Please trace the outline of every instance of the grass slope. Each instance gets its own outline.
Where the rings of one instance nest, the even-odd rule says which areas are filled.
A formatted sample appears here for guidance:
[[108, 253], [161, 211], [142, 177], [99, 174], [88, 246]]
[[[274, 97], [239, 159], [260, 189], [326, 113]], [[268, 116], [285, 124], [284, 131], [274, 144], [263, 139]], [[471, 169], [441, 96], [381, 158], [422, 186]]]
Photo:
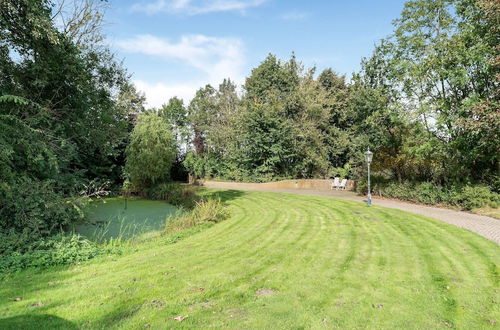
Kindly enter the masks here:
[[[174, 327], [195, 328], [218, 327], [243, 328], [322, 328], [327, 327], [356, 328], [495, 328], [500, 320], [500, 293], [498, 267], [500, 260], [500, 246], [472, 233], [425, 217], [375, 206], [370, 209], [360, 203], [317, 197], [258, 192], [211, 191], [224, 199], [232, 215], [229, 219], [174, 244], [167, 245], [160, 239], [139, 245], [136, 251], [121, 257], [106, 258], [90, 263], [62, 269], [24, 272], [5, 278], [0, 285], [0, 328], [145, 328], [164, 329]], [[173, 319], [180, 315], [189, 317], [180, 322]]]

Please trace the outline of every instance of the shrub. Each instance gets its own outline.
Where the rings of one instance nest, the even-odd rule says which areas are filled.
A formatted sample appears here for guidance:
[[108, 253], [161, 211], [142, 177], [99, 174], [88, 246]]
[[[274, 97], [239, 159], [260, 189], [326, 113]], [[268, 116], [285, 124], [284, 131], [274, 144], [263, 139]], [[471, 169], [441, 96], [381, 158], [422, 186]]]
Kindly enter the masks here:
[[[58, 234], [47, 238], [37, 240], [28, 245], [24, 245], [24, 251], [16, 251], [10, 250], [2, 255], [0, 259], [0, 273], [4, 273], [11, 272], [33, 267], [43, 267], [73, 264], [89, 260], [98, 256], [110, 253], [119, 253], [120, 250], [115, 247], [104, 247], [75, 234], [70, 235], [62, 234]], [[16, 239], [11, 235], [1, 235], [0, 239], [12, 242]]]
[[[485, 186], [460, 186], [456, 185], [446, 186], [441, 186], [431, 182], [424, 182], [418, 183], [404, 182], [400, 183], [396, 182], [390, 182], [376, 179], [372, 185], [372, 194], [376, 195], [432, 205], [441, 204], [459, 207], [464, 210], [470, 210], [475, 208], [488, 207], [497, 207], [500, 203], [500, 194], [491, 191], [489, 187]], [[366, 181], [360, 181], [357, 186], [357, 192], [363, 194], [367, 192], [367, 188]]]
[[382, 196], [390, 197], [417, 202], [419, 203], [432, 205], [444, 203], [445, 201], [445, 193], [442, 187], [436, 185], [430, 182], [426, 182], [415, 184], [407, 182], [401, 183], [390, 183], [383, 187], [378, 188]]
[[[371, 190], [372, 194], [382, 195], [381, 194], [381, 189], [382, 189], [392, 182], [391, 180], [383, 176], [374, 174], [376, 175], [371, 175]], [[366, 194], [368, 189], [367, 186], [367, 181], [366, 176], [363, 176], [363, 177], [358, 180], [357, 180], [355, 188], [357, 193], [362, 194]]]
[[13, 229], [10, 229], [0, 234], [0, 256], [15, 252], [23, 253], [30, 250], [31, 243], [41, 238], [41, 237], [29, 231], [28, 229], [21, 232], [19, 232]]
[[433, 205], [438, 204], [445, 202], [445, 198], [446, 194], [442, 187], [435, 184], [431, 182], [423, 182], [413, 187], [414, 197], [416, 201], [420, 203]]
[[166, 233], [170, 233], [183, 230], [188, 229], [203, 223], [217, 223], [223, 221], [228, 217], [228, 213], [219, 199], [208, 199], [197, 202], [193, 210], [190, 211], [167, 221], [165, 229]]
[[178, 183], [162, 183], [154, 186], [148, 189], [147, 194], [149, 198], [159, 200], [163, 200], [168, 202], [168, 203], [188, 209], [195, 207], [196, 201], [195, 188], [191, 186], [186, 185], [182, 185]]
[[449, 203], [460, 207], [466, 210], [470, 210], [476, 208], [487, 207], [491, 207], [496, 208], [500, 203], [500, 195], [491, 191], [487, 186], [466, 186], [461, 189], [452, 193], [450, 196]]
[[28, 231], [40, 236], [47, 235], [59, 231], [64, 226], [82, 219], [84, 215], [78, 200], [65, 198], [62, 194], [57, 192], [57, 188], [55, 182], [51, 180], [38, 181], [30, 179], [26, 177], [20, 177], [16, 181], [9, 184], [6, 183], [0, 184], [0, 223], [0, 232], [5, 232], [12, 229], [19, 232]]
[[329, 175], [330, 177], [334, 177], [347, 178], [352, 176], [353, 172], [353, 170], [350, 164], [346, 164], [342, 167], [339, 167], [333, 168], [329, 171]]

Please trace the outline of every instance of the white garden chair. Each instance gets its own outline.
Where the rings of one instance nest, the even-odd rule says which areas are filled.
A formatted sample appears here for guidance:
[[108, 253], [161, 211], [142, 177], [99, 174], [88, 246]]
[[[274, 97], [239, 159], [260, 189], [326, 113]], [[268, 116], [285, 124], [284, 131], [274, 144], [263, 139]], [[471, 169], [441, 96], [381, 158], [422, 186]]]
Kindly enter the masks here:
[[340, 179], [339, 177], [335, 177], [331, 185], [331, 186], [332, 191], [334, 188], [337, 189], [338, 189], [338, 188], [340, 184]]
[[341, 189], [339, 190], [344, 190], [346, 189], [347, 179], [342, 179], [341, 183], [340, 184], [337, 189], [337, 190]]

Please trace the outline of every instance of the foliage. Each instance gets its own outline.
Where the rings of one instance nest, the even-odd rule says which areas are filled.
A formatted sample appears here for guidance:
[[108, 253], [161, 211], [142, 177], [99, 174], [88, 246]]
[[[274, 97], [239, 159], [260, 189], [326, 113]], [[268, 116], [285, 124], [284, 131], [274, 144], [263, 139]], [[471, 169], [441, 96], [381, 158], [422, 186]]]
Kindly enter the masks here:
[[198, 177], [204, 177], [207, 170], [205, 166], [207, 162], [202, 158], [202, 156], [192, 151], [187, 153], [185, 159], [183, 163], [183, 166], [191, 173]]
[[349, 164], [347, 164], [343, 166], [345, 167], [340, 167], [331, 169], [330, 174], [331, 177], [350, 178], [353, 174], [353, 170]]
[[339, 77], [330, 70], [323, 74], [322, 81], [314, 78], [314, 69], [304, 70], [301, 64], [297, 62], [294, 56], [287, 62], [280, 61], [274, 55], [269, 55], [247, 78], [243, 98], [237, 95], [234, 83], [225, 79], [218, 89], [208, 86], [200, 89], [188, 107], [188, 126], [192, 131], [193, 150], [187, 153], [184, 164], [191, 173], [200, 177], [216, 177], [236, 180], [253, 181], [271, 181], [279, 178], [308, 177], [327, 177], [331, 161], [338, 163], [346, 161], [350, 151], [347, 132], [335, 125], [345, 116], [343, 106], [347, 93], [347, 86], [343, 77]]
[[440, 184], [456, 181], [463, 183], [477, 182], [490, 183], [498, 176], [500, 148], [498, 112], [498, 33], [498, 2], [467, 0], [413, 0], [406, 2], [400, 18], [394, 22], [394, 33], [378, 44], [372, 57], [364, 60], [360, 80], [364, 89], [379, 91], [389, 97], [381, 103], [396, 116], [395, 126], [390, 122], [374, 122], [386, 140], [373, 140], [377, 152], [374, 166], [388, 167], [393, 169], [395, 177], [400, 181], [404, 179], [431, 180]]
[[38, 181], [32, 180], [26, 177], [21, 177], [8, 183], [0, 183], [0, 200], [2, 200], [2, 205], [0, 208], [0, 218], [3, 219], [0, 223], [0, 233], [9, 229], [13, 229], [19, 232], [29, 232], [44, 236], [60, 230], [70, 223], [75, 222], [83, 218], [82, 205], [83, 200], [77, 200], [65, 198], [58, 190], [57, 184], [53, 181], [46, 180], [42, 181]]
[[161, 183], [153, 186], [148, 189], [147, 196], [152, 199], [159, 200], [163, 200], [173, 205], [179, 206], [188, 209], [192, 209], [195, 205], [197, 198], [195, 194], [195, 188], [191, 186], [183, 185], [178, 183], [172, 182], [170, 183]]
[[[372, 56], [362, 61], [362, 70], [354, 76], [349, 84], [329, 67], [315, 77], [315, 67], [306, 71], [293, 55], [286, 63], [270, 54], [246, 79], [243, 96], [238, 96], [230, 82], [224, 81], [218, 90], [208, 85], [200, 89], [188, 107], [185, 126], [191, 133], [193, 149], [187, 151], [183, 164], [191, 174], [200, 177], [259, 182], [288, 178], [323, 178], [335, 175], [350, 175], [355, 179], [362, 171], [364, 163], [363, 153], [369, 145], [375, 153], [372, 171], [390, 173], [392, 180], [403, 181], [433, 182], [440, 185], [485, 183], [494, 189], [498, 178], [499, 133], [498, 95], [491, 81], [496, 69], [491, 31], [495, 29], [495, 6], [463, 0], [416, 0], [406, 3], [400, 19], [396, 20], [394, 33], [377, 45]], [[486, 13], [487, 22], [480, 16]]]
[[176, 156], [176, 150], [174, 141], [168, 125], [165, 120], [153, 113], [145, 113], [140, 116], [131, 135], [130, 142], [126, 150], [126, 161], [125, 170], [130, 181], [133, 185], [140, 189], [147, 189], [156, 183], [170, 179], [170, 171]]
[[172, 97], [168, 102], [168, 104], [164, 104], [158, 112], [159, 116], [164, 118], [170, 124], [171, 128], [176, 134], [179, 141], [183, 141], [186, 137], [187, 132], [184, 131], [186, 124], [186, 117], [187, 111], [184, 105], [183, 100], [176, 97]]
[[[120, 250], [116, 247], [106, 247], [85, 239], [78, 235], [57, 234], [49, 237], [29, 242], [29, 244], [21, 244], [23, 247], [23, 251], [15, 250], [1, 250], [5, 248], [0, 248], [2, 255], [0, 259], [0, 273], [5, 273], [17, 271], [28, 268], [41, 268], [45, 267], [75, 264], [89, 260], [99, 256], [111, 253], [119, 253]], [[13, 237], [18, 235], [10, 235], [0, 234], [1, 241], [11, 242], [18, 239]]]
[[253, 99], [261, 102], [262, 103], [268, 103], [268, 101], [276, 95], [282, 95], [291, 94], [297, 87], [299, 82], [298, 65], [293, 54], [289, 62], [283, 63], [273, 55], [269, 54], [266, 58], [257, 68], [253, 69], [250, 76], [246, 79], [245, 86], [246, 95], [249, 99]]
[[228, 217], [228, 213], [219, 199], [209, 198], [196, 202], [195, 206], [191, 211], [171, 219], [167, 219], [165, 230], [167, 234], [188, 229], [204, 223], [217, 223], [223, 221]]
[[291, 122], [278, 115], [280, 109], [277, 107], [268, 107], [261, 105], [257, 105], [251, 109], [245, 119], [245, 127], [243, 135], [243, 141], [252, 141], [252, 143], [243, 143], [241, 151], [242, 155], [241, 164], [245, 168], [259, 176], [266, 177], [273, 177], [281, 175], [292, 175], [292, 165], [296, 157], [293, 147], [293, 139]]
[[[372, 193], [376, 195], [432, 205], [447, 205], [459, 208], [465, 210], [471, 210], [477, 208], [489, 207], [496, 208], [500, 206], [500, 194], [491, 191], [488, 186], [479, 186], [459, 185], [441, 186], [431, 182], [391, 182], [385, 179], [375, 177], [372, 187]], [[367, 192], [366, 180], [358, 183], [357, 188], [358, 192], [363, 194]]]
[[188, 173], [183, 165], [186, 155], [186, 150], [188, 146], [190, 137], [190, 132], [187, 125], [187, 110], [182, 100], [176, 97], [172, 97], [168, 102], [168, 104], [164, 104], [158, 111], [158, 115], [166, 120], [170, 127], [170, 130], [174, 136], [177, 149], [176, 159], [172, 167], [171, 176], [172, 180], [179, 181], [187, 181]]
[[[129, 128], [128, 114], [140, 108], [141, 99], [128, 81], [128, 75], [112, 55], [99, 36], [99, 26], [102, 16], [100, 9], [89, 1], [84, 4], [85, 10], [73, 12], [77, 15], [81, 14], [86, 17], [67, 17], [63, 21], [70, 25], [61, 26], [60, 15], [69, 15], [60, 12], [52, 1], [7, 0], [0, 2], [0, 219], [0, 231], [14, 229], [18, 231], [30, 231], [43, 236], [59, 231], [63, 226], [82, 217], [78, 201], [80, 191], [90, 182], [96, 180], [117, 182], [121, 177], [121, 157]], [[133, 97], [136, 101], [126, 103], [124, 99]], [[85, 40], [85, 47], [78, 40]]]
[[492, 192], [487, 186], [464, 186], [459, 192], [452, 195], [452, 199], [451, 202], [458, 206], [459, 206], [466, 210], [472, 210], [472, 209], [485, 207], [498, 208], [500, 205], [500, 194]]
[[[362, 60], [360, 71], [349, 80], [328, 68], [317, 74], [316, 68], [305, 68], [293, 55], [286, 61], [269, 54], [247, 77], [241, 94], [232, 80], [224, 79], [218, 87], [203, 86], [188, 105], [178, 98], [172, 98], [155, 113], [144, 114], [144, 96], [130, 83], [128, 75], [105, 45], [102, 33], [103, 3], [92, 0], [64, 5], [64, 1], [4, 0], [0, 6], [0, 231], [48, 235], [83, 217], [77, 196], [89, 182], [100, 180], [117, 184], [123, 179], [122, 167], [126, 167], [127, 191], [138, 190], [155, 198], [191, 203], [183, 190], [164, 182], [184, 176], [180, 163], [194, 176], [245, 181], [270, 181], [285, 178], [323, 178], [338, 175], [356, 178], [363, 172], [363, 153], [368, 145], [375, 153], [372, 169], [393, 184], [373, 185], [382, 193], [429, 204], [442, 203], [470, 208], [495, 202], [499, 190], [500, 138], [499, 93], [500, 66], [498, 42], [499, 1], [488, 0], [408, 0], [399, 18], [395, 20], [393, 33], [379, 42], [370, 57]], [[135, 127], [125, 154], [130, 132], [137, 117]]]

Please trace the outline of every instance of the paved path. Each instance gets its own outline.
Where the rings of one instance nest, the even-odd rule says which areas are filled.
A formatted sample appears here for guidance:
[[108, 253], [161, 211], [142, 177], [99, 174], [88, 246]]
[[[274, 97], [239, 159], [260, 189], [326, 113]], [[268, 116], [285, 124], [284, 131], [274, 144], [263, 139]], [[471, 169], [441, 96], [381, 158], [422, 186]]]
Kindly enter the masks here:
[[[410, 212], [434, 218], [459, 227], [467, 229], [480, 235], [500, 245], [500, 220], [489, 217], [444, 208], [440, 208], [413, 204], [395, 200], [385, 199], [374, 199], [372, 203], [382, 206]], [[203, 186], [214, 188], [218, 188], [240, 190], [247, 190], [264, 191], [279, 192], [297, 194], [321, 196], [343, 199], [362, 202], [367, 197], [358, 196], [354, 193], [349, 191], [313, 190], [291, 189], [279, 189], [263, 187], [258, 184], [230, 182], [220, 182], [206, 181]]]

